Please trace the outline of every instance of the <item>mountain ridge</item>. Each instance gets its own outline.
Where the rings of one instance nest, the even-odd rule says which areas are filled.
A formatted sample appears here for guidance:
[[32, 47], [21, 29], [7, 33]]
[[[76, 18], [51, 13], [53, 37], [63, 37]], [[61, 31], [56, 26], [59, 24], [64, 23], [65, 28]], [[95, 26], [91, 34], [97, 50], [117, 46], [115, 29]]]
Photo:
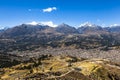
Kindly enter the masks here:
[[[114, 29], [113, 31], [110, 31], [111, 29], [102, 28], [98, 26], [91, 27], [91, 25], [86, 27], [81, 27], [78, 29], [75, 28], [66, 24], [59, 25], [58, 27], [52, 27], [44, 25], [31, 25], [21, 24], [21, 25], [10, 28], [1, 32], [0, 33], [0, 79], [5, 80], [14, 79], [12, 80], [19, 79], [25, 79], [29, 80], [34, 79], [55, 80], [53, 79], [62, 80], [60, 79], [65, 80], [63, 79], [70, 80], [78, 80], [76, 79], [85, 80], [115, 80], [119, 80], [120, 78], [120, 57], [120, 33], [118, 29]], [[79, 30], [83, 30], [80, 33]]]
[[[86, 25], [77, 29], [67, 24], [63, 24], [56, 26], [58, 27], [53, 27], [45, 25], [34, 25], [26, 24], [22, 24], [17, 26], [10, 28], [0, 32], [0, 42], [1, 44], [0, 49], [1, 49], [0, 51], [5, 52], [13, 50], [27, 50], [34, 49], [38, 47], [58, 47], [69, 47], [74, 45], [74, 48], [78, 48], [89, 49], [102, 47], [106, 46], [107, 47], [119, 46], [120, 44], [120, 39], [119, 34], [120, 36], [119, 28], [120, 28], [119, 26], [115, 27], [112, 30], [112, 27], [108, 28], [103, 28], [100, 26], [94, 25], [94, 27], [90, 27], [93, 25], [87, 26]], [[6, 46], [7, 45], [9, 46]]]

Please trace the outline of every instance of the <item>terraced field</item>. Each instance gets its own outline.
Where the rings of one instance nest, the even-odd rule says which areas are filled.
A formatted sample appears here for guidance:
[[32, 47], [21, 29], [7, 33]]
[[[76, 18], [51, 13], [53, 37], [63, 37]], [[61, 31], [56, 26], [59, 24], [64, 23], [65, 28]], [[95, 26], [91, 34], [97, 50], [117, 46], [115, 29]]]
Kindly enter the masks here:
[[110, 61], [106, 59], [87, 59], [72, 57], [74, 56], [64, 55], [55, 56], [49, 55], [44, 55], [39, 58], [31, 58], [29, 61], [21, 63], [17, 65], [11, 67], [5, 68], [1, 68], [0, 71], [0, 79], [3, 80], [119, 80], [120, 78], [120, 68], [119, 64], [115, 64]]

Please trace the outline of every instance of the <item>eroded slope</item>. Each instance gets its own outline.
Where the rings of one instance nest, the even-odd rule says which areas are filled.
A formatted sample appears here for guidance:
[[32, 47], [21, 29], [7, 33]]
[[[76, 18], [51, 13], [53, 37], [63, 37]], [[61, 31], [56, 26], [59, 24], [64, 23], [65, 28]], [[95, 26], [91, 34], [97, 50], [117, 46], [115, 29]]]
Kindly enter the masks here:
[[109, 61], [110, 60], [100, 59], [90, 59], [78, 58], [66, 55], [53, 56], [51, 55], [42, 55], [41, 57], [37, 59], [35, 58], [30, 58], [30, 60], [19, 64], [18, 65], [7, 68], [1, 68], [0, 71], [0, 79], [5, 80], [25, 80], [23, 79], [28, 80], [34, 79], [43, 80], [77, 80], [120, 80], [120, 69], [119, 64], [115, 64]]

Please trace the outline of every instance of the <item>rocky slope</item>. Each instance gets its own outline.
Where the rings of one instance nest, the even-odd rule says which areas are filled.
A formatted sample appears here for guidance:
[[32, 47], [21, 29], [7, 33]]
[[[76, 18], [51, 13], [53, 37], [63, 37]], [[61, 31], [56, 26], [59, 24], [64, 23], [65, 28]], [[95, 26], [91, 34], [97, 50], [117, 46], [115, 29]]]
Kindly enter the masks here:
[[51, 47], [55, 48], [60, 47], [68, 47], [73, 46], [74, 48], [89, 49], [97, 48], [102, 47], [104, 48], [105, 46], [105, 50], [110, 47], [119, 47], [120, 43], [120, 35], [118, 27], [116, 27], [118, 28], [113, 30], [117, 32], [112, 33], [113, 27], [111, 27], [109, 31], [107, 28], [103, 28], [99, 26], [95, 25], [87, 25], [89, 24], [84, 25], [77, 29], [66, 24], [62, 24], [55, 28], [45, 25], [39, 25], [41, 24], [33, 25], [27, 24], [23, 24], [6, 30], [0, 33], [0, 51], [1, 53], [5, 53], [10, 52], [16, 50], [20, 51], [27, 50], [33, 50], [40, 47], [46, 47], [44, 48]]
[[120, 37], [119, 26], [106, 28], [103, 28], [99, 26], [90, 24], [86, 24], [77, 29], [73, 27], [66, 24], [62, 24], [55, 28], [45, 25], [38, 24], [34, 25], [27, 24], [23, 24], [18, 26], [4, 30], [0, 32], [0, 79], [3, 80], [29, 80], [33, 79], [44, 80], [93, 80], [119, 80], [120, 78]]

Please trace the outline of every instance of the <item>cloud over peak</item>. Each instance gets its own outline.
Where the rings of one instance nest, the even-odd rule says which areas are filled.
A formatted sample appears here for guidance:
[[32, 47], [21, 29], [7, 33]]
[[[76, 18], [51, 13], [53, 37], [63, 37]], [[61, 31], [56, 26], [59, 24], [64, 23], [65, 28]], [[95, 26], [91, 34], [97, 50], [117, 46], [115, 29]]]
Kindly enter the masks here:
[[55, 7], [49, 7], [45, 9], [43, 9], [43, 12], [51, 12], [55, 10], [57, 10], [57, 8]]
[[47, 25], [53, 27], [54, 27], [58, 26], [51, 21], [43, 21], [39, 22], [33, 21], [29, 23], [25, 23], [27, 24], [34, 25]]
[[40, 24], [38, 22], [34, 21], [31, 22], [26, 24], [35, 25]]

